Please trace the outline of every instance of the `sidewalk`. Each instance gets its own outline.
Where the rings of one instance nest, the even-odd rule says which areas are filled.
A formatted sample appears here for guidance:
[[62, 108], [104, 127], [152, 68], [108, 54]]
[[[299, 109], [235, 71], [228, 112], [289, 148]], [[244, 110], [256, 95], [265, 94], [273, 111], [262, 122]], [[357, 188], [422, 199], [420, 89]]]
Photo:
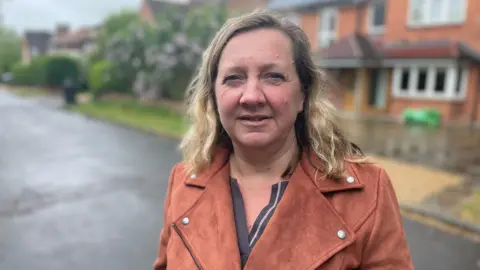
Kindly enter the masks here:
[[449, 173], [436, 169], [428, 168], [418, 164], [411, 164], [383, 157], [375, 156], [371, 156], [373, 160], [377, 162], [385, 168], [390, 177], [396, 192], [398, 199], [401, 204], [419, 204], [423, 202], [430, 196], [447, 188], [461, 184], [463, 180], [462, 175]]

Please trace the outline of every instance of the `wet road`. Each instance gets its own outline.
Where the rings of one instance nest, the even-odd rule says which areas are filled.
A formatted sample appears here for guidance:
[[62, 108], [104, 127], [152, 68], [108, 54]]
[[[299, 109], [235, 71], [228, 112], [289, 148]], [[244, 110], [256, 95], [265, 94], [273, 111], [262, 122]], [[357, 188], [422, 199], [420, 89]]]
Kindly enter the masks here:
[[[130, 130], [90, 120], [78, 115], [41, 106], [35, 102], [22, 100], [0, 90], [0, 269], [5, 270], [109, 269], [122, 270], [150, 269], [156, 252], [158, 235], [162, 222], [163, 197], [170, 168], [180, 157], [176, 150], [175, 142], [146, 135]], [[480, 269], [477, 264], [480, 259], [480, 246], [466, 240], [432, 229], [413, 221], [405, 220], [405, 227], [417, 269], [424, 270]]]

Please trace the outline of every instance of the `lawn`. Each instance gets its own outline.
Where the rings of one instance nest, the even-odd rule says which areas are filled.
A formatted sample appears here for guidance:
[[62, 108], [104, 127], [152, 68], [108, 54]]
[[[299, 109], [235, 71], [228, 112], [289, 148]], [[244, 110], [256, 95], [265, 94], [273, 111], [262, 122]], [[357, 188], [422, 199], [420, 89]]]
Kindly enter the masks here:
[[157, 134], [164, 135], [171, 137], [179, 137], [186, 131], [186, 127], [184, 119], [182, 115], [159, 105], [148, 105], [142, 104], [133, 100], [116, 101], [112, 100], [101, 100], [103, 101], [98, 101], [80, 104], [73, 107], [71, 109], [90, 116], [126, 125], [146, 131], [153, 132]]

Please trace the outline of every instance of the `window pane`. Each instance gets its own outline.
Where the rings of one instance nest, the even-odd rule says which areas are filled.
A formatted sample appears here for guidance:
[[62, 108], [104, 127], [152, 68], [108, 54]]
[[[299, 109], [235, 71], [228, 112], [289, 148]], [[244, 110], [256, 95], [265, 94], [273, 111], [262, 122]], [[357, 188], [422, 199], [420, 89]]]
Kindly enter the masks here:
[[447, 0], [447, 20], [450, 22], [460, 22], [464, 20], [465, 19], [466, 9], [466, 0]]
[[382, 0], [382, 2], [375, 3], [372, 8], [373, 8], [373, 26], [384, 26], [385, 22], [385, 4]]
[[445, 0], [430, 0], [428, 9], [429, 11], [429, 20], [427, 20], [431, 22], [440, 23], [445, 22], [445, 4], [446, 4]]
[[410, 74], [409, 69], [402, 69], [401, 74], [401, 83], [400, 88], [402, 91], [403, 92], [408, 92], [410, 78]]
[[419, 92], [425, 92], [426, 89], [427, 79], [428, 70], [425, 68], [421, 68], [423, 69], [419, 69], [418, 77], [417, 90]]
[[421, 23], [425, 21], [425, 9], [426, 1], [424, 0], [410, 0], [410, 19], [412, 23]]
[[447, 72], [446, 69], [437, 69], [435, 80], [435, 85], [434, 89], [436, 93], [443, 93], [445, 89], [446, 75]]

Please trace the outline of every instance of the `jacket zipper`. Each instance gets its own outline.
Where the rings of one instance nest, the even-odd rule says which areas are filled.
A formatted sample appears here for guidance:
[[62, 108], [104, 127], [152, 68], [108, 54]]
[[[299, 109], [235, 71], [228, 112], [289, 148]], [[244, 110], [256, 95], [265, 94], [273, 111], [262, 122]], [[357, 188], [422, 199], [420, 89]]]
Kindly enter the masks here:
[[180, 238], [187, 249], [196, 266], [197, 266], [197, 269], [202, 270], [202, 269], [199, 263], [195, 257], [194, 256], [191, 249], [187, 244], [182, 234], [179, 229], [176, 225], [177, 224], [172, 224], [172, 226], [175, 231]]

